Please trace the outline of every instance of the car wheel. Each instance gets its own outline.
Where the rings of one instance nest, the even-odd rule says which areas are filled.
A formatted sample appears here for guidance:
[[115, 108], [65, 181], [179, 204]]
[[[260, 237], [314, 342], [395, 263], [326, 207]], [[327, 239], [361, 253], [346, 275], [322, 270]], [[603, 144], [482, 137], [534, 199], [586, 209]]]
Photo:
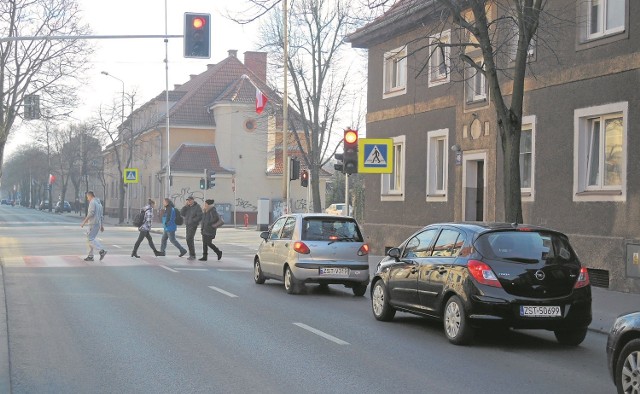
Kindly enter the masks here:
[[254, 262], [254, 280], [256, 284], [262, 284], [265, 282], [265, 278], [261, 269], [261, 266], [260, 261], [257, 257]]
[[382, 321], [391, 321], [395, 315], [396, 311], [390, 304], [386, 287], [383, 280], [377, 280], [373, 286], [371, 301], [373, 314], [376, 319]]
[[286, 290], [288, 294], [298, 294], [299, 292], [299, 284], [297, 280], [295, 278], [289, 266], [285, 267], [284, 282], [285, 290]]
[[454, 295], [447, 302], [445, 308], [443, 320], [444, 320], [444, 331], [447, 338], [451, 343], [458, 345], [464, 345], [469, 343], [473, 336], [473, 330], [469, 323], [464, 307], [460, 298]]
[[625, 345], [622, 350], [616, 364], [615, 376], [614, 376], [618, 393], [637, 393], [640, 388], [640, 339], [634, 339]]
[[367, 285], [365, 284], [356, 284], [352, 289], [354, 295], [359, 297], [364, 296], [365, 292], [366, 294]]
[[554, 333], [558, 342], [563, 345], [570, 346], [577, 346], [581, 344], [584, 340], [586, 336], [587, 332], [587, 328], [579, 328], [581, 329], [567, 330], [555, 330]]

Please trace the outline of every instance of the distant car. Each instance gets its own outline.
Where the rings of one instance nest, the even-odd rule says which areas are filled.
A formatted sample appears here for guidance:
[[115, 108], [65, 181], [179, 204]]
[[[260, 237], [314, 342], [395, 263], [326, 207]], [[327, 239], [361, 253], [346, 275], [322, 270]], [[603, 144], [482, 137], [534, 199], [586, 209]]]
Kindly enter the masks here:
[[640, 312], [635, 312], [618, 317], [614, 323], [608, 337], [606, 350], [607, 352], [608, 368], [618, 393], [638, 393], [640, 390]]
[[65, 202], [58, 201], [56, 204], [55, 208], [55, 212], [58, 213], [67, 212], [71, 212], [71, 206], [69, 202], [67, 201], [63, 201]]
[[11, 205], [7, 199], [3, 199], [0, 201], [0, 205]]
[[41, 203], [39, 205], [39, 209], [42, 210], [48, 210], [50, 206], [50, 205], [48, 200], [43, 200], [45, 201], [41, 201]]
[[592, 304], [591, 289], [587, 269], [583, 267], [565, 235], [547, 228], [505, 223], [442, 223], [427, 226], [412, 235], [398, 247], [389, 249], [386, 257], [378, 264], [371, 283], [372, 313], [377, 320], [390, 321], [398, 310], [444, 321], [444, 333], [451, 343], [459, 345], [467, 344], [472, 340], [475, 328], [506, 327], [528, 329], [545, 329], [554, 331], [557, 340], [564, 345], [576, 346], [583, 342], [592, 318]]
[[323, 214], [289, 214], [281, 217], [274, 222], [269, 231], [262, 232], [259, 236], [263, 239], [254, 258], [254, 279], [257, 284], [262, 284], [267, 279], [283, 280], [285, 289], [290, 294], [300, 293], [306, 283], [317, 283], [322, 285], [341, 284], [352, 289], [354, 295], [363, 296], [369, 283], [368, 246], [365, 242], [358, 223], [353, 218], [334, 216]]
[[[344, 212], [345, 204], [343, 203], [335, 203], [337, 204], [332, 204], [328, 207], [325, 209], [325, 213], [332, 215], [344, 215], [343, 210]], [[351, 216], [353, 212], [353, 208], [349, 205], [349, 211], [348, 216]]]

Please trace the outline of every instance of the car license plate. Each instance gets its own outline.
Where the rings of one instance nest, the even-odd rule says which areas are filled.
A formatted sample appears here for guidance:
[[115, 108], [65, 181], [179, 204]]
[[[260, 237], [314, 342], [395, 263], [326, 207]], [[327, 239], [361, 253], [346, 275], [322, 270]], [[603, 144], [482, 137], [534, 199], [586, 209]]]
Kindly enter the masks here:
[[329, 267], [319, 268], [319, 274], [322, 275], [349, 275], [349, 268], [339, 268]]
[[561, 317], [561, 308], [558, 306], [520, 306], [520, 316], [525, 317]]

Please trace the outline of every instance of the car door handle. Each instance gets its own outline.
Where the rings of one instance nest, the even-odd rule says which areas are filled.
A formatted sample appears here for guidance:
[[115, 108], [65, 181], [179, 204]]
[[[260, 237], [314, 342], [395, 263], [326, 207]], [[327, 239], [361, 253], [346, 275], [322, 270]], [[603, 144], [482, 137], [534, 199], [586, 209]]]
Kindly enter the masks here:
[[443, 274], [447, 272], [448, 271], [446, 267], [444, 266], [439, 266], [435, 269], [437, 270], [439, 274]]
[[418, 272], [418, 268], [417, 267], [413, 267], [410, 272], [413, 274], [417, 273]]

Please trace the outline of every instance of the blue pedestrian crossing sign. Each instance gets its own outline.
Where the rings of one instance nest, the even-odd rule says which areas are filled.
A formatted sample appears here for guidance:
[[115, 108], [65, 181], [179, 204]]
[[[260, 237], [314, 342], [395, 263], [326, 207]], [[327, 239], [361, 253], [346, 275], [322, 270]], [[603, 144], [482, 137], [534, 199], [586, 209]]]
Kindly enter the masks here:
[[138, 169], [136, 168], [125, 168], [124, 171], [124, 183], [128, 184], [131, 183], [137, 183], [139, 182], [138, 175]]
[[391, 173], [393, 170], [393, 139], [389, 138], [378, 139], [368, 138], [359, 138], [358, 173]]

